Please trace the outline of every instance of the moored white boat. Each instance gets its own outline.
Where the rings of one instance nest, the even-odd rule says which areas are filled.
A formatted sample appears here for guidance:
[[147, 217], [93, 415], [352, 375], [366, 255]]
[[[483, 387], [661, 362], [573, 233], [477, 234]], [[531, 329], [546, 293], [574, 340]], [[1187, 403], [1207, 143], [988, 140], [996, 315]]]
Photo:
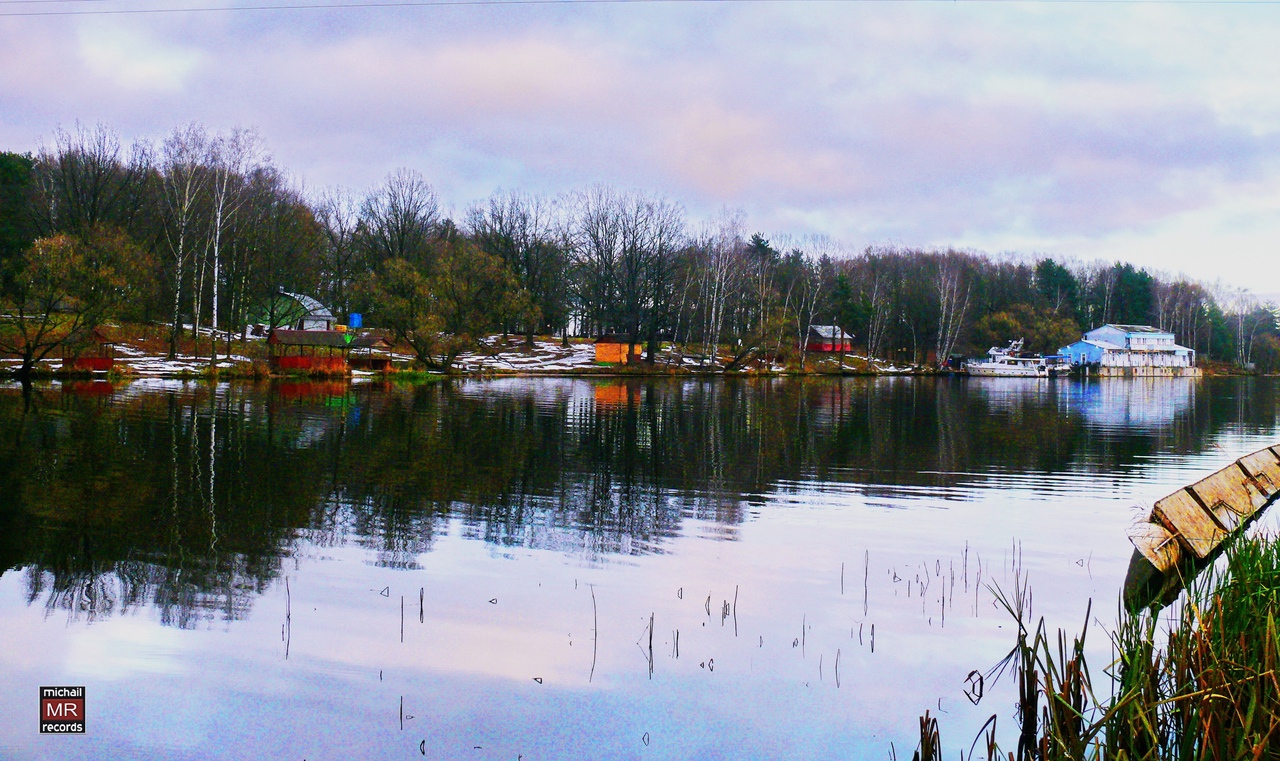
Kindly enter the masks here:
[[1022, 377], [1045, 378], [1053, 377], [1059, 370], [1057, 363], [1039, 355], [1023, 356], [1021, 350], [1024, 342], [1021, 338], [1010, 343], [1009, 347], [1004, 349], [993, 347], [989, 350], [987, 360], [969, 360], [964, 365], [965, 372], [973, 376], [1004, 377]]

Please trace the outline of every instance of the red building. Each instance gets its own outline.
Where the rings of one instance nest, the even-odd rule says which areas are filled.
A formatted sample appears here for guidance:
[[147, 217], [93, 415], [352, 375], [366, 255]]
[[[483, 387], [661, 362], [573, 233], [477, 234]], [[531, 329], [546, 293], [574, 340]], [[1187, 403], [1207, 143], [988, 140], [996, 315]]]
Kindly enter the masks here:
[[94, 372], [109, 372], [114, 367], [114, 343], [98, 327], [90, 330], [83, 330], [68, 337], [62, 347], [62, 371], [75, 373]]
[[853, 351], [852, 336], [837, 325], [812, 325], [809, 329], [805, 350], [811, 352], [844, 353]]
[[347, 354], [355, 336], [344, 331], [275, 329], [268, 337], [269, 363], [272, 370], [330, 373], [346, 373], [348, 369]]

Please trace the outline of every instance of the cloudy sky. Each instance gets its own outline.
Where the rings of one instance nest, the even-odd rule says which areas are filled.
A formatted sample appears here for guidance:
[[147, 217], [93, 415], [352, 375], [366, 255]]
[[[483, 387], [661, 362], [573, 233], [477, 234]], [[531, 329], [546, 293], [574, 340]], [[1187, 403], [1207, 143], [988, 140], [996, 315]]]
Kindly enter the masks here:
[[197, 120], [215, 128], [257, 126], [276, 160], [312, 189], [337, 183], [361, 192], [400, 165], [419, 169], [457, 210], [501, 187], [554, 193], [598, 182], [662, 192], [684, 203], [695, 220], [725, 207], [745, 209], [749, 227], [771, 234], [827, 233], [854, 249], [880, 243], [1042, 253], [1071, 259], [1119, 259], [1272, 295], [1280, 286], [1280, 5], [1072, 2], [662, 2], [51, 16], [5, 14], [207, 6], [251, 0], [5, 0], [0, 3], [0, 149], [31, 151], [59, 125], [104, 121], [128, 137], [159, 137], [178, 123]]

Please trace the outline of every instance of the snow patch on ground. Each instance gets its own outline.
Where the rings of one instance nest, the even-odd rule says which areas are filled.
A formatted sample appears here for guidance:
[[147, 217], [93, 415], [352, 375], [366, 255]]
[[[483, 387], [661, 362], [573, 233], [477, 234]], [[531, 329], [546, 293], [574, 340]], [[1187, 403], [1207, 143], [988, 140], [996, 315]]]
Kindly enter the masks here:
[[486, 351], [464, 353], [455, 360], [455, 368], [465, 372], [502, 371], [542, 371], [573, 370], [596, 367], [594, 345], [589, 343], [572, 343], [566, 347], [561, 342], [552, 340], [536, 341], [531, 349], [522, 343], [513, 343], [501, 348], [499, 339], [490, 339], [485, 342]]
[[[187, 355], [180, 355], [171, 360], [161, 356], [149, 356], [136, 352], [131, 356], [123, 356], [125, 347], [117, 347], [117, 363], [126, 371], [142, 377], [153, 376], [167, 376], [200, 373], [209, 367], [208, 357], [198, 357]], [[241, 355], [232, 355], [228, 357], [220, 357], [216, 365], [219, 369], [228, 369], [240, 364], [251, 363], [250, 359]]]
[[[455, 361], [453, 370], [464, 373], [575, 373], [585, 371], [608, 371], [610, 366], [596, 363], [594, 343], [581, 341], [565, 345], [558, 339], [536, 340], [531, 348], [519, 337], [493, 336], [483, 340], [480, 350], [463, 353]], [[209, 358], [192, 355], [180, 355], [171, 360], [160, 354], [150, 354], [144, 349], [122, 342], [114, 347], [117, 367], [124, 373], [139, 378], [171, 378], [203, 374], [209, 367]], [[897, 374], [916, 372], [921, 368], [849, 353], [845, 355], [809, 355], [808, 366], [820, 372], [846, 371]], [[731, 360], [728, 356], [708, 357], [682, 349], [671, 343], [663, 343], [655, 359], [658, 368], [713, 371], [723, 369]], [[785, 373], [789, 369], [773, 357], [752, 359], [743, 369]], [[220, 357], [216, 365], [220, 370], [253, 363], [249, 357], [234, 354]], [[412, 354], [393, 352], [388, 354], [397, 367], [414, 366], [416, 358]], [[40, 370], [51, 371], [59, 369], [62, 363], [61, 357], [53, 357], [36, 364]], [[0, 369], [16, 369], [21, 361], [15, 358], [0, 358]], [[367, 379], [379, 375], [371, 371], [353, 370], [352, 378]], [[201, 327], [202, 335], [209, 336], [210, 330]], [[218, 332], [220, 342], [227, 334]]]

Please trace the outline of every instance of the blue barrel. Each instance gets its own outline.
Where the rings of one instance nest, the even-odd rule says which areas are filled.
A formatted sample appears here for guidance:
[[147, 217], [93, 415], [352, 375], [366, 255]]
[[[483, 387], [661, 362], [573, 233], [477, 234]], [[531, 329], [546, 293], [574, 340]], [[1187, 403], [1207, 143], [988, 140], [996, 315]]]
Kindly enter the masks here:
[[353, 313], [349, 315], [348, 327], [354, 329], [362, 327], [362, 313]]

